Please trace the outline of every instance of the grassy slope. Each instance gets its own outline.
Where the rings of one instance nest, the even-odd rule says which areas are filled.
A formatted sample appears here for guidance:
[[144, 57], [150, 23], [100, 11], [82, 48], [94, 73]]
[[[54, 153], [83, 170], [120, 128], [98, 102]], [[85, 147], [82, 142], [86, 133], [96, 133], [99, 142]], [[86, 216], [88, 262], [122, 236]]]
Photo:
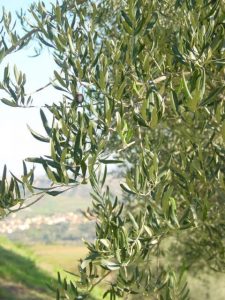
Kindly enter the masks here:
[[50, 291], [47, 287], [47, 283], [51, 285], [52, 277], [38, 267], [37, 266], [33, 258], [31, 253], [23, 247], [16, 246], [4, 239], [0, 239], [0, 300], [7, 300], [50, 300], [55, 298], [51, 295]]
[[[55, 282], [57, 271], [60, 271], [62, 277], [66, 277], [69, 279], [73, 279], [66, 271], [77, 272], [78, 260], [83, 257], [84, 257], [87, 252], [85, 248], [77, 246], [51, 245], [35, 245], [28, 248], [24, 246], [16, 245], [6, 239], [0, 238], [0, 300], [54, 300], [55, 296], [53, 292], [51, 292], [47, 285], [51, 285]], [[93, 295], [88, 299], [93, 300], [102, 299], [102, 289], [97, 288], [93, 291]]]

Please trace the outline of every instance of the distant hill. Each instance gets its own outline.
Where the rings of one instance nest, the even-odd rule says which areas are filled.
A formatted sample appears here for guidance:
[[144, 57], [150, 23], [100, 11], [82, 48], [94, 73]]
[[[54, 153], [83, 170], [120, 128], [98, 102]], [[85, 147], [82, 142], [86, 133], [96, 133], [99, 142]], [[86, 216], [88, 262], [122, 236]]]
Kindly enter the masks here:
[[[55, 197], [51, 196], [46, 196], [38, 202], [27, 209], [18, 212], [16, 216], [22, 218], [26, 217], [30, 217], [38, 215], [49, 215], [57, 213], [61, 213], [76, 212], [79, 210], [84, 210], [91, 205], [91, 195], [90, 197], [91, 188], [89, 184], [81, 184], [62, 194]], [[106, 184], [108, 183], [110, 187], [110, 191], [115, 194], [121, 196], [120, 179], [115, 176], [109, 175], [107, 179]], [[44, 187], [49, 186], [48, 182], [45, 178], [41, 177], [36, 180], [34, 185], [38, 187]]]

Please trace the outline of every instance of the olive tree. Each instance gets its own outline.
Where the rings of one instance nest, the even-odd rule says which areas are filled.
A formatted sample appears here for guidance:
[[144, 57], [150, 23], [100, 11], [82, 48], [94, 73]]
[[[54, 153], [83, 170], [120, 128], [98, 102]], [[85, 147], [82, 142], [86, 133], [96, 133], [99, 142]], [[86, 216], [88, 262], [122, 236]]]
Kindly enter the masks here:
[[[0, 183], [0, 197], [1, 215], [5, 216], [11, 212], [26, 207], [26, 199], [31, 196], [37, 201], [46, 194], [54, 196], [77, 185], [90, 183], [92, 188], [92, 206], [85, 215], [95, 220], [96, 237], [94, 242], [85, 242], [90, 254], [80, 264], [80, 273], [74, 276], [73, 282], [60, 278], [57, 288], [57, 299], [87, 299], [94, 288], [101, 283], [110, 299], [138, 297], [154, 299], [189, 299], [189, 292], [183, 274], [197, 266], [205, 266], [216, 271], [225, 271], [225, 163], [225, 138], [224, 81], [225, 45], [224, 33], [225, 7], [223, 0], [174, 0], [170, 1], [126, 0], [81, 1], [61, 0], [47, 6], [42, 2], [31, 5], [28, 12], [17, 14], [20, 27], [19, 34], [11, 15], [4, 10], [1, 21], [0, 59], [19, 51], [34, 40], [38, 54], [44, 48], [48, 48], [55, 62], [54, 77], [50, 83], [61, 95], [61, 103], [47, 104], [40, 112], [46, 135], [42, 136], [30, 129], [32, 135], [41, 142], [50, 144], [47, 156], [27, 158], [23, 161], [24, 170], [21, 178], [8, 174], [5, 166]], [[9, 106], [26, 108], [32, 106], [32, 97], [26, 94], [26, 75], [15, 67], [12, 73], [7, 65], [0, 87], [7, 96], [0, 101]], [[106, 183], [109, 166], [115, 166], [122, 176], [120, 186], [124, 194], [118, 198]], [[41, 165], [51, 183], [48, 188], [34, 186], [34, 169], [28, 170], [29, 162]], [[46, 115], [47, 109], [52, 115], [51, 124]]]

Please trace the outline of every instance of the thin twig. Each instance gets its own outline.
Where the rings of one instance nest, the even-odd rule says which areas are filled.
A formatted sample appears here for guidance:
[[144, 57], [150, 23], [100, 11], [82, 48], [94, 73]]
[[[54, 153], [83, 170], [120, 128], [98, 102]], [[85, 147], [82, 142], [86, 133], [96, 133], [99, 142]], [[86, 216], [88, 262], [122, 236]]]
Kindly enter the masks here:
[[13, 210], [9, 209], [10, 213], [14, 213], [27, 208], [31, 206], [41, 200], [45, 195], [46, 194], [44, 194], [40, 196], [36, 199], [34, 199], [36, 200], [32, 202], [25, 206], [20, 207], [17, 209]]
[[28, 97], [33, 95], [34, 94], [39, 92], [43, 90], [52, 84], [52, 82], [49, 82], [49, 83], [42, 87], [41, 87], [34, 91], [30, 93], [25, 95], [25, 96], [29, 96]]
[[112, 271], [108, 271], [106, 274], [93, 284], [91, 288], [90, 287], [89, 292], [91, 292], [95, 287], [96, 286], [106, 278], [111, 272]]
[[[47, 193], [45, 192], [41, 192], [37, 194], [42, 194], [39, 197], [32, 202], [28, 204], [25, 206], [21, 206], [18, 208], [14, 210], [9, 209], [10, 213], [14, 213], [21, 210], [25, 209], [31, 206], [39, 201], [45, 196], [46, 196]], [[62, 192], [65, 192], [75, 187], [76, 186], [71, 186], [69, 187]], [[31, 195], [31, 197], [26, 198], [28, 199], [35, 196], [36, 195]]]
[[147, 211], [147, 210], [146, 208], [144, 215], [142, 225], [140, 230], [136, 238], [133, 242], [131, 246], [130, 253], [131, 251], [131, 255], [132, 254], [134, 246], [135, 246], [139, 239], [143, 231], [144, 225], [145, 227], [145, 222]]
[[[48, 83], [42, 87], [41, 87], [34, 91], [30, 93], [25, 95], [26, 96], [32, 96], [34, 94], [39, 92], [52, 85], [52, 83], [56, 81], [56, 78], [53, 79]], [[62, 73], [62, 69], [60, 72], [60, 76]]]
[[18, 40], [18, 42], [13, 45], [8, 49], [6, 50], [5, 54], [7, 55], [11, 53], [12, 52], [17, 49], [17, 47], [21, 46], [23, 43], [35, 33], [41, 30], [37, 28], [36, 28], [32, 30], [23, 36], [22, 38]]
[[125, 150], [136, 143], [137, 142], [133, 141], [132, 142], [128, 144], [123, 148], [119, 150], [118, 149], [118, 153], [119, 153]]

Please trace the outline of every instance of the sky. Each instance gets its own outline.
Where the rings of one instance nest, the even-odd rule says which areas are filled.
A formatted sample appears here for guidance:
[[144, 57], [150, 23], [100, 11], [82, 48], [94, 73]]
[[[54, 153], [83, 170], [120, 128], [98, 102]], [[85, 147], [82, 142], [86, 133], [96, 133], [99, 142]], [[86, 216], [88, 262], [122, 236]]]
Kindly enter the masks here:
[[[4, 163], [15, 174], [18, 176], [22, 173], [22, 160], [28, 157], [34, 157], [49, 154], [49, 145], [46, 143], [42, 143], [34, 139], [31, 135], [27, 127], [27, 124], [36, 131], [44, 135], [44, 132], [40, 117], [40, 108], [30, 108], [26, 109], [9, 107], [0, 103], [0, 178]], [[27, 74], [27, 91], [32, 92], [48, 83], [54, 71], [54, 62], [47, 50], [38, 57], [34, 58], [28, 57], [34, 53], [30, 47], [25, 51], [21, 51], [7, 57], [3, 61], [0, 65], [0, 81], [2, 81], [2, 76], [5, 67], [8, 63], [12, 69], [15, 63], [20, 70]], [[60, 98], [58, 94], [53, 88], [48, 88], [48, 89], [37, 94], [34, 98], [34, 104], [40, 106], [46, 103], [50, 104]], [[0, 0], [0, 7], [3, 6], [10, 11], [14, 11], [21, 8], [25, 9], [34, 1], [24, 0]], [[0, 90], [0, 99], [3, 95]], [[37, 170], [38, 173], [42, 171]]]

